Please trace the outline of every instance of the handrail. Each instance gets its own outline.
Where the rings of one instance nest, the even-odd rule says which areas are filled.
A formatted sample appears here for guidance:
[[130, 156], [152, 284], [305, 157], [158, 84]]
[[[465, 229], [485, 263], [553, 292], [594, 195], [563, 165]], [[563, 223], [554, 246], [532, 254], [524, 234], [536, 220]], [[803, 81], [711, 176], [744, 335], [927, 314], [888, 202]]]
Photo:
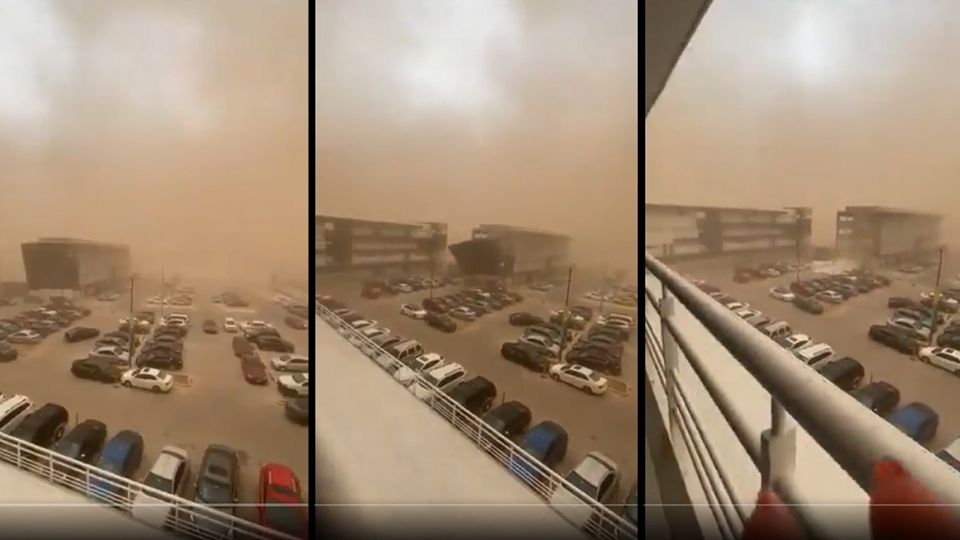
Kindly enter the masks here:
[[213, 507], [196, 503], [173, 494], [167, 493], [12, 436], [0, 431], [0, 462], [5, 462], [18, 468], [44, 477], [53, 484], [84, 495], [93, 501], [115, 509], [140, 522], [132, 513], [135, 507], [134, 500], [141, 493], [158, 500], [150, 505], [161, 508], [169, 504], [168, 514], [160, 520], [164, 528], [174, 533], [192, 538], [205, 539], [223, 538], [223, 531], [231, 531], [238, 537], [271, 540], [297, 540], [296, 537], [256, 524]]
[[[645, 252], [645, 267], [719, 341], [774, 399], [774, 411], [779, 405], [866, 491], [870, 490], [873, 464], [882, 458], [891, 458], [898, 461], [942, 503], [950, 505], [954, 513], [960, 512], [960, 477], [952, 468], [804, 364], [799, 362], [770, 339], [757, 332], [678, 274]], [[773, 432], [777, 431], [778, 414], [773, 414]]]
[[[570, 483], [564, 478], [532, 456], [511, 440], [492, 428], [417, 372], [414, 376], [415, 382], [430, 390], [430, 397], [424, 402], [468, 437], [482, 449], [515, 474], [538, 495], [547, 501], [560, 486], [575, 495], [583, 504], [592, 508], [594, 514], [584, 528], [586, 532], [599, 539], [606, 540], [623, 540], [638, 537], [638, 528]], [[368, 351], [367, 356], [391, 373], [403, 366], [398, 360], [324, 306], [316, 303], [318, 314], [332, 327], [336, 329], [353, 343], [354, 338], [359, 349]]]

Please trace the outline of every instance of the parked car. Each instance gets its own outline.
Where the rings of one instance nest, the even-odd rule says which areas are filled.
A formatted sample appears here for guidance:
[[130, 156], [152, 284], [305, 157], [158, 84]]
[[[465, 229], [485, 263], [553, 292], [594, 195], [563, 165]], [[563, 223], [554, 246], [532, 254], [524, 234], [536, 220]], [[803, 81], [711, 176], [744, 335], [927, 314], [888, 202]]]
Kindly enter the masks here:
[[291, 353], [295, 352], [295, 347], [293, 343], [273, 335], [267, 335], [265, 336], [258, 336], [255, 341], [255, 343], [260, 350], [285, 353]]
[[[107, 435], [107, 429], [105, 423], [92, 419], [86, 419], [78, 424], [63, 437], [53, 445], [52, 450], [59, 454], [91, 465], [102, 449]], [[82, 471], [78, 469], [73, 469], [57, 464], [56, 470], [60, 478], [67, 476], [82, 476]]]
[[136, 388], [149, 390], [158, 393], [167, 393], [171, 391], [173, 387], [173, 376], [154, 368], [139, 368], [129, 370], [123, 373], [120, 379], [121, 384], [129, 388]]
[[291, 375], [283, 375], [277, 379], [277, 387], [281, 394], [285, 396], [307, 396], [309, 393], [309, 373], [296, 373]]
[[529, 426], [532, 418], [532, 414], [529, 408], [523, 404], [517, 401], [508, 401], [490, 410], [482, 416], [482, 420], [495, 431], [509, 439], [513, 439], [523, 434]]
[[0, 361], [6, 362], [16, 360], [19, 354], [16, 348], [6, 343], [0, 342]]
[[895, 317], [885, 321], [888, 326], [898, 327], [907, 330], [908, 333], [915, 334], [919, 339], [924, 340], [928, 339], [931, 331], [930, 328], [918, 320], [905, 317]]
[[[165, 446], [156, 460], [142, 481], [143, 484], [162, 493], [182, 497], [189, 483], [190, 471], [190, 461], [186, 451], [176, 446]], [[135, 496], [131, 510], [131, 515], [136, 519], [159, 529], [171, 524], [172, 520], [176, 519], [176, 507], [167, 498], [145, 491], [141, 491]]]
[[[235, 506], [239, 500], [239, 456], [237, 451], [224, 445], [213, 444], [206, 448], [194, 485], [195, 491], [195, 502], [215, 507], [220, 511], [235, 515], [236, 511]], [[232, 526], [219, 517], [212, 519], [200, 512], [190, 515], [195, 524], [217, 537], [222, 538], [232, 534]]]
[[908, 333], [900, 327], [885, 325], [872, 325], [868, 331], [868, 335], [872, 340], [887, 346], [905, 354], [915, 354], [919, 351], [920, 346], [916, 339], [914, 334]]
[[427, 311], [421, 307], [417, 306], [413, 304], [406, 303], [401, 305], [400, 312], [402, 315], [416, 319], [424, 319], [427, 315]]
[[850, 392], [850, 395], [877, 414], [884, 417], [890, 414], [900, 402], [900, 393], [898, 389], [889, 383], [882, 381], [875, 381]]
[[785, 288], [781, 287], [772, 287], [769, 292], [770, 296], [775, 299], [786, 302], [792, 302], [796, 298], [796, 294]]
[[11, 343], [24, 344], [37, 344], [41, 342], [43, 338], [39, 333], [33, 330], [24, 329], [13, 333], [7, 336], [6, 340]]
[[[611, 459], [602, 453], [594, 451], [589, 453], [580, 464], [566, 475], [566, 480], [580, 491], [592, 499], [604, 503], [609, 501], [617, 491], [620, 477], [620, 471], [618, 465]], [[584, 503], [580, 496], [560, 485], [549, 498], [549, 503], [555, 510], [572, 523], [582, 528], [588, 525], [596, 510]]]
[[[131, 479], [139, 467], [142, 459], [144, 444], [142, 436], [137, 432], [130, 430], [122, 430], [106, 442], [97, 462], [97, 467], [112, 474]], [[123, 490], [115, 481], [105, 476], [98, 477], [94, 474], [90, 488], [94, 497], [111, 503], [118, 503], [119, 497], [124, 497]]]
[[66, 331], [64, 335], [64, 340], [67, 342], [77, 342], [98, 337], [100, 334], [100, 330], [95, 328], [81, 327], [75, 327]]
[[457, 331], [457, 325], [450, 317], [434, 313], [429, 313], [424, 319], [427, 325], [440, 330], [446, 333], [451, 333]]
[[[557, 423], [546, 419], [528, 430], [520, 443], [521, 448], [531, 456], [549, 469], [555, 468], [564, 458], [567, 450], [569, 438], [567, 431]], [[528, 464], [528, 462], [515, 455], [508, 465], [511, 472], [525, 482], [529, 484], [542, 483], [544, 475], [537, 469]]]
[[270, 363], [273, 368], [278, 371], [295, 372], [306, 372], [310, 371], [310, 364], [309, 357], [300, 355], [284, 354], [272, 358]]
[[105, 358], [87, 358], [74, 361], [71, 365], [71, 372], [75, 377], [109, 383], [115, 383], [119, 381], [124, 371], [124, 364], [117, 361]]
[[393, 374], [394, 379], [402, 384], [406, 385], [415, 379], [415, 374], [426, 372], [445, 364], [445, 360], [443, 356], [437, 353], [426, 353], [419, 356], [413, 357], [409, 357], [401, 361], [402, 366], [397, 369]]
[[521, 365], [535, 371], [543, 372], [551, 363], [548, 356], [539, 347], [523, 342], [506, 342], [501, 345], [500, 354], [505, 359]]
[[447, 392], [452, 399], [474, 414], [481, 415], [489, 410], [496, 398], [497, 392], [496, 386], [487, 378], [480, 376], [475, 376], [469, 380], [463, 381]]
[[533, 314], [525, 312], [517, 312], [509, 315], [509, 323], [514, 326], [528, 326], [541, 324], [544, 322], [543, 318]]
[[955, 375], [960, 375], [960, 350], [942, 347], [927, 347], [920, 350], [918, 355], [920, 360], [926, 363], [943, 369]]
[[823, 343], [819, 343], [806, 346], [798, 350], [793, 351], [793, 355], [808, 365], [815, 368], [820, 364], [830, 360], [834, 354], [833, 348], [828, 345]]
[[284, 408], [286, 416], [297, 424], [306, 425], [309, 423], [309, 401], [307, 397], [290, 397], [285, 399]]
[[551, 367], [549, 371], [551, 377], [555, 380], [560, 381], [580, 389], [587, 393], [597, 395], [603, 395], [606, 391], [608, 382], [606, 378], [597, 374], [594, 370], [580, 365], [561, 363]]
[[[447, 392], [459, 384], [467, 377], [467, 371], [461, 364], [454, 362], [448, 362], [423, 374], [424, 380], [442, 391]], [[413, 380], [408, 388], [410, 392], [420, 399], [425, 400], [429, 399], [433, 394], [433, 389], [423, 385], [418, 380]]]
[[265, 366], [256, 353], [252, 353], [241, 357], [241, 367], [245, 380], [251, 384], [262, 385], [267, 384], [269, 380]]
[[913, 402], [898, 409], [889, 416], [888, 421], [916, 441], [922, 444], [930, 441], [935, 437], [939, 423], [939, 416], [932, 408], [925, 404], [918, 402]]
[[816, 368], [819, 373], [825, 378], [833, 383], [843, 390], [848, 392], [859, 387], [863, 379], [865, 371], [861, 363], [850, 357], [844, 357], [821, 365]]
[[68, 412], [63, 406], [53, 403], [48, 403], [27, 414], [9, 434], [14, 437], [44, 447], [49, 447], [61, 439], [65, 433], [69, 418]]
[[834, 304], [838, 304], [842, 303], [845, 299], [845, 297], [833, 290], [824, 290], [816, 294], [815, 298], [822, 301]]
[[308, 538], [308, 524], [307, 509], [304, 505], [305, 501], [300, 483], [296, 476], [290, 468], [276, 463], [267, 463], [260, 468], [257, 504], [258, 523], [262, 526], [287, 534], [296, 538]]
[[815, 299], [799, 296], [794, 299], [793, 304], [796, 307], [806, 312], [817, 315], [822, 314], [824, 310], [823, 305]]

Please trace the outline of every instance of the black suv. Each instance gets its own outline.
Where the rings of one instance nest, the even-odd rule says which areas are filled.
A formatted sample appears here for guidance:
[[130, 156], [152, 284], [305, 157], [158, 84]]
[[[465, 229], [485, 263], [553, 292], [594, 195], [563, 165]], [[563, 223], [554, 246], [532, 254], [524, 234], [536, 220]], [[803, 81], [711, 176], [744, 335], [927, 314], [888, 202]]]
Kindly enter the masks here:
[[11, 436], [15, 437], [42, 447], [48, 447], [59, 440], [64, 435], [69, 419], [68, 411], [63, 406], [52, 403], [48, 403], [28, 414], [18, 426], [12, 431]]
[[109, 383], [115, 383], [119, 381], [124, 369], [126, 362], [117, 359], [99, 358], [87, 358], [74, 361], [71, 365], [71, 373], [80, 378]]
[[496, 385], [487, 379], [481, 376], [477, 376], [461, 383], [449, 391], [448, 395], [455, 401], [459, 403], [471, 412], [478, 415], [484, 413], [490, 409], [497, 395]]
[[900, 393], [898, 389], [889, 383], [882, 381], [875, 381], [851, 392], [850, 395], [862, 404], [867, 407], [880, 416], [885, 417], [895, 409], [899, 403], [900, 399]]
[[428, 313], [425, 318], [425, 321], [427, 325], [440, 330], [446, 333], [451, 333], [457, 331], [457, 325], [450, 317], [434, 313]]

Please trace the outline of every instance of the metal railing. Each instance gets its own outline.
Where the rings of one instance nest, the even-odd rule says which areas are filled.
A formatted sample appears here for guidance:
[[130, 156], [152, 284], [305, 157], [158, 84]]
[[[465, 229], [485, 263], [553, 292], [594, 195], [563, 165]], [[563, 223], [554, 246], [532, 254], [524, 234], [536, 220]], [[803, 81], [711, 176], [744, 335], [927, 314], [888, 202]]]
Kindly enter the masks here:
[[[659, 292], [645, 285], [645, 346], [651, 357], [656, 379], [666, 393], [666, 409], [671, 432], [680, 435], [722, 537], [737, 538], [747, 517], [747, 511], [760, 488], [772, 488], [793, 507], [808, 527], [828, 538], [837, 532], [823, 528], [827, 520], [816, 518], [817, 509], [830, 501], [813, 500], [802, 484], [811, 482], [794, 474], [802, 457], [797, 451], [798, 427], [865, 492], [869, 492], [874, 464], [882, 458], [893, 458], [956, 514], [960, 505], [960, 476], [951, 467], [815, 371], [658, 260], [646, 252], [644, 269], [657, 280]], [[754, 487], [749, 500], [738, 500], [736, 489], [714, 445], [704, 431], [704, 424], [690, 398], [691, 387], [679, 376], [682, 359], [701, 384], [759, 473], [761, 484]], [[681, 321], [676, 314], [681, 305], [727, 350], [735, 361], [771, 396], [769, 402], [750, 405], [766, 407], [770, 414], [768, 428], [759, 433], [744, 414], [743, 401], [721, 383], [711, 368], [728, 357], [704, 357], [689, 340], [691, 320]]]
[[[500, 463], [545, 501], [549, 502], [553, 494], [561, 488], [575, 496], [583, 505], [591, 508], [591, 517], [582, 529], [593, 537], [604, 540], [617, 540], [634, 539], [638, 537], [637, 527], [573, 485], [564, 478], [532, 456], [511, 440], [492, 428], [482, 420], [423, 377], [418, 372], [408, 384], [418, 384], [427, 389], [429, 396], [423, 401], [470, 439], [481, 449]], [[368, 357], [390, 373], [394, 373], [405, 365], [324, 306], [317, 303], [318, 314], [329, 324]], [[558, 514], [567, 519], [560, 508]]]
[[[202, 505], [140, 483], [68, 457], [4, 433], [0, 431], [0, 460], [28, 472], [39, 475], [55, 485], [88, 497], [94, 504], [99, 503], [106, 508], [112, 508], [148, 525], [159, 526], [173, 534], [199, 539], [247, 538], [273, 540], [297, 540], [296, 537], [258, 525], [211, 506]], [[136, 500], [140, 494], [153, 500]]]

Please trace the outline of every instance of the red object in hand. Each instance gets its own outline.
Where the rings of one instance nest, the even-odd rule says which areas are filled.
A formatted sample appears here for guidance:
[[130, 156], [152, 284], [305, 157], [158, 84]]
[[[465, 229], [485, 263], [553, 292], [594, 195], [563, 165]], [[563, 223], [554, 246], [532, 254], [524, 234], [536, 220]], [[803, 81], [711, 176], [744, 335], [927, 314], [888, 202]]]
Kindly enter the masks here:
[[755, 509], [745, 524], [742, 539], [747, 540], [766, 540], [770, 539], [783, 540], [804, 540], [805, 535], [801, 526], [792, 513], [775, 492], [763, 489], [759, 494]]
[[936, 506], [940, 503], [928, 490], [911, 477], [907, 471], [896, 461], [886, 459], [877, 462], [874, 466], [872, 487], [871, 491], [870, 522], [873, 540], [938, 540], [944, 538], [960, 538], [960, 525], [948, 506]]

